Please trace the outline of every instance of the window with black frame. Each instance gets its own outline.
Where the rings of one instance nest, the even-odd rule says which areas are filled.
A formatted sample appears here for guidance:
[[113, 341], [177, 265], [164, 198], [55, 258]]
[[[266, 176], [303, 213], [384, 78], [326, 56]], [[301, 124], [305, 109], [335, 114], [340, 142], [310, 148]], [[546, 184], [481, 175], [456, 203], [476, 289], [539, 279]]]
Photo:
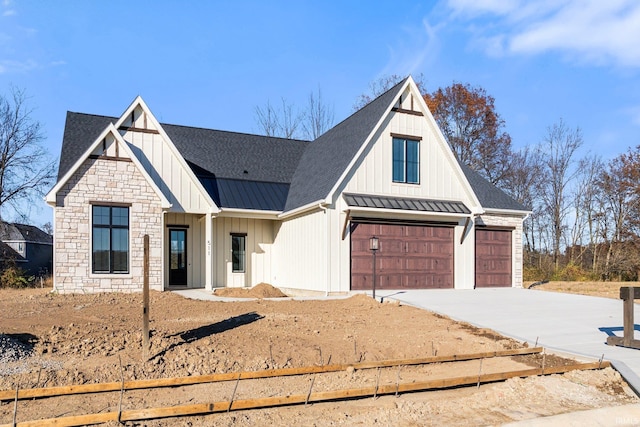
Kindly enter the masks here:
[[419, 184], [419, 141], [410, 139], [393, 137], [393, 182], [415, 184]]
[[92, 273], [129, 273], [129, 207], [92, 205]]
[[246, 234], [231, 234], [232, 244], [232, 272], [245, 272], [245, 248]]

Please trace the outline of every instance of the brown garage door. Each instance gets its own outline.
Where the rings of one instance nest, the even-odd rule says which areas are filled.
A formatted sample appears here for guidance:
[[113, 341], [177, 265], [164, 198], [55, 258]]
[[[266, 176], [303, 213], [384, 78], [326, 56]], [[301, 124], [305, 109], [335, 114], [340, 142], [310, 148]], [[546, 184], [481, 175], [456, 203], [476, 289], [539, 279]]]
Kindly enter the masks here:
[[508, 287], [512, 286], [512, 251], [511, 247], [512, 235], [512, 231], [508, 230], [476, 229], [476, 288], [487, 287]]
[[376, 255], [376, 289], [404, 289], [453, 288], [453, 228], [443, 226], [353, 223], [351, 227], [351, 290], [372, 290], [372, 254], [369, 248], [369, 238], [374, 235], [379, 238], [380, 248]]

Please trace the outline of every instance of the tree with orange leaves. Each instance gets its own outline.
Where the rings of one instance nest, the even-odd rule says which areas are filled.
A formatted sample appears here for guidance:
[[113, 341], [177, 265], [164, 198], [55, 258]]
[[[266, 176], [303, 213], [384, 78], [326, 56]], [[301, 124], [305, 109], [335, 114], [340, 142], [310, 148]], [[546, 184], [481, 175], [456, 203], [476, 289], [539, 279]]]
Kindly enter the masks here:
[[459, 161], [467, 165], [482, 175], [492, 183], [499, 186], [504, 183], [510, 173], [511, 161], [511, 138], [504, 129], [504, 121], [496, 111], [493, 97], [487, 94], [484, 88], [454, 82], [451, 86], [440, 88], [433, 92], [424, 94], [424, 98], [437, 123]]

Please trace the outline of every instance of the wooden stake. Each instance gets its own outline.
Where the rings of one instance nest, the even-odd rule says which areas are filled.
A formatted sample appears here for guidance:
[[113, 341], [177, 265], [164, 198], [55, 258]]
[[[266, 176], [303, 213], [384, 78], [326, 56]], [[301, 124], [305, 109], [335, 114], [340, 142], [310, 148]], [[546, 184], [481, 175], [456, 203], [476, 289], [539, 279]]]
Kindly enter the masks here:
[[604, 358], [604, 352], [599, 360], [599, 367], [600, 367]]
[[305, 402], [305, 407], [307, 406], [309, 399], [311, 395], [313, 386], [315, 381], [316, 376], [314, 375], [311, 382], [308, 393], [307, 394]]
[[144, 251], [143, 272], [143, 329], [142, 333], [143, 339], [143, 361], [145, 362], [149, 359], [150, 342], [149, 319], [149, 235], [145, 234], [143, 246]]
[[543, 375], [544, 375], [545, 364], [546, 360], [546, 353], [544, 350], [543, 352], [542, 365], [541, 367]]
[[395, 397], [398, 397], [398, 391], [400, 379], [400, 373], [402, 366], [403, 365], [399, 365], [398, 368], [397, 376], [396, 385]]
[[19, 382], [16, 386], [15, 397], [14, 404], [13, 419], [12, 426], [15, 427], [16, 427], [17, 417], [18, 400], [19, 390]]
[[481, 374], [482, 364], [484, 359], [480, 359], [480, 362], [478, 375], [477, 388], [479, 388], [480, 384]]
[[240, 381], [241, 375], [239, 372], [237, 380], [235, 384], [234, 388], [229, 404], [227, 412], [229, 412], [233, 403], [238, 386]]
[[377, 397], [377, 394], [379, 385], [380, 373], [380, 368], [378, 368], [377, 372], [377, 376], [375, 389], [373, 397], [374, 401]]
[[121, 385], [120, 398], [118, 410], [118, 420], [117, 418], [118, 423], [121, 423], [122, 406], [124, 390], [124, 377], [122, 364], [120, 355], [119, 354], [119, 359], [121, 378]]

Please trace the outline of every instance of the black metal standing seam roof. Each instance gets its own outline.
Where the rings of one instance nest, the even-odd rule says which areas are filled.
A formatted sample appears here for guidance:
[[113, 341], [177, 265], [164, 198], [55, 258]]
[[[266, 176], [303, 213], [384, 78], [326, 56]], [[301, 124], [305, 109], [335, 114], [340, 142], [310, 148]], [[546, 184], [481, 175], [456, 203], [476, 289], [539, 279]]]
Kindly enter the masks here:
[[345, 200], [350, 207], [376, 208], [385, 209], [393, 209], [428, 212], [439, 213], [464, 214], [468, 215], [472, 212], [467, 208], [465, 204], [459, 201], [450, 201], [436, 200], [379, 196], [352, 194], [343, 194]]
[[480, 203], [483, 208], [496, 209], [501, 209], [527, 212], [531, 210], [515, 200], [502, 190], [492, 184], [479, 174], [464, 164], [460, 163], [461, 168], [470, 184]]
[[287, 211], [300, 207], [312, 202], [326, 198], [331, 190], [345, 170], [394, 99], [399, 95], [399, 91], [408, 79], [405, 79], [355, 113], [322, 135], [309, 145], [300, 160], [292, 180], [285, 209]]
[[273, 211], [283, 211], [289, 187], [288, 183], [276, 183], [252, 181], [229, 179], [210, 177], [199, 177], [204, 187], [218, 206], [224, 208], [230, 208]]

